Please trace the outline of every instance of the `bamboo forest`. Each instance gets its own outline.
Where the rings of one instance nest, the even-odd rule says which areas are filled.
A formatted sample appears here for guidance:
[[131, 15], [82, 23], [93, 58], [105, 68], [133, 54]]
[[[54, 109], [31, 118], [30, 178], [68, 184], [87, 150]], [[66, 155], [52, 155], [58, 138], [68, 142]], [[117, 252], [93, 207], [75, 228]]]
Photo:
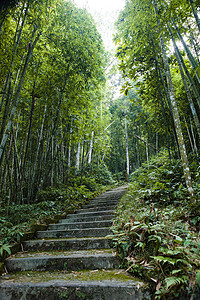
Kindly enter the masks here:
[[[0, 300], [61, 300], [65, 299], [106, 300], [140, 300], [144, 299], [199, 300], [200, 296], [200, 6], [199, 0], [118, 0], [124, 2], [119, 11], [115, 10], [112, 36], [110, 40], [112, 47], [107, 48], [97, 20], [86, 5], [82, 7], [72, 0], [2, 0], [0, 6]], [[104, 28], [105, 34], [110, 29], [106, 22]], [[118, 2], [112, 1], [113, 10]]]

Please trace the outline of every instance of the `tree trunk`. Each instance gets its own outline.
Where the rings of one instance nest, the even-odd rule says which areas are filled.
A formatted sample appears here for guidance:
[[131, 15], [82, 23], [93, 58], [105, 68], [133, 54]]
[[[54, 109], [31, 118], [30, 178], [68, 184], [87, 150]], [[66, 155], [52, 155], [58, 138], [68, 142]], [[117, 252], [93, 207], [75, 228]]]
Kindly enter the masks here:
[[84, 161], [85, 147], [85, 135], [83, 139], [82, 153], [81, 168], [81, 186], [82, 184], [83, 173], [84, 165]]
[[191, 136], [187, 122], [185, 117], [184, 115], [184, 120], [185, 124], [189, 139], [191, 147], [193, 154], [195, 151], [194, 150], [194, 146], [193, 145]]
[[94, 131], [92, 131], [90, 143], [90, 146], [88, 160], [88, 164], [91, 164], [92, 160], [92, 155], [93, 145], [93, 141]]
[[127, 123], [127, 119], [125, 114], [125, 129], [126, 145], [126, 180], [128, 183], [130, 171], [129, 154], [128, 143], [128, 138]]
[[24, 66], [21, 76], [18, 86], [17, 91], [15, 96], [14, 101], [13, 107], [11, 111], [9, 120], [6, 127], [2, 140], [0, 146], [0, 161], [5, 147], [6, 142], [8, 138], [9, 133], [16, 110], [21, 91], [24, 81], [26, 73], [27, 68], [29, 64], [29, 62], [33, 52], [33, 50], [38, 40], [39, 40], [40, 34], [37, 36], [33, 43], [32, 43], [34, 36], [34, 35], [36, 31], [36, 27], [32, 35], [31, 44], [29, 48]]
[[184, 70], [186, 74], [188, 79], [194, 95], [196, 100], [199, 107], [200, 110], [200, 95], [197, 89], [193, 79], [188, 70], [186, 66], [182, 56], [177, 46], [177, 50], [179, 57], [180, 60]]
[[9, 84], [8, 91], [6, 99], [5, 104], [3, 115], [1, 127], [0, 134], [0, 143], [2, 140], [4, 131], [6, 126], [6, 122], [9, 115], [10, 101], [10, 96], [9, 98], [11, 91], [11, 81]]
[[80, 161], [81, 147], [80, 143], [79, 141], [78, 145], [76, 157], [76, 169], [79, 170], [80, 168]]
[[[170, 160], [171, 159], [170, 146], [169, 137], [167, 128], [167, 124], [165, 110], [163, 98], [162, 92], [161, 88], [160, 83], [161, 78], [159, 77], [158, 66], [158, 58], [156, 54], [155, 48], [155, 44], [153, 38], [152, 38], [153, 48], [154, 53], [155, 57], [155, 59], [156, 73], [158, 81], [158, 88], [160, 96], [162, 112], [164, 122], [165, 132], [166, 139], [167, 143], [167, 147], [169, 155]], [[156, 142], [156, 152], [158, 155], [158, 146]], [[156, 132], [156, 136], [157, 138], [157, 134]], [[152, 34], [151, 33], [151, 38], [152, 36]], [[161, 69], [160, 72], [161, 74]]]
[[[169, 107], [170, 117], [171, 115], [170, 121], [173, 133], [173, 139], [170, 139], [175, 141], [175, 145], [174, 143], [171, 143], [171, 147], [172, 147], [177, 150], [177, 152], [180, 158], [179, 146], [178, 148], [178, 142], [175, 126], [174, 122], [172, 106], [171, 104], [169, 95], [165, 82], [162, 72], [161, 68], [158, 65], [159, 73], [160, 77], [164, 88], [166, 100], [167, 100], [167, 103]], [[176, 149], [175, 147], [176, 144]]]
[[198, 151], [196, 143], [195, 135], [194, 134], [193, 126], [191, 120], [190, 118], [190, 120], [191, 130], [194, 144], [194, 149], [198, 156]]
[[34, 191], [35, 189], [35, 184], [36, 170], [37, 168], [39, 155], [41, 144], [43, 133], [44, 124], [46, 115], [47, 105], [46, 103], [45, 105], [44, 112], [42, 122], [39, 136], [37, 146], [36, 154], [34, 160], [33, 170], [32, 174], [31, 185], [30, 190], [28, 196], [28, 200], [32, 202], [31, 199], [34, 200], [37, 193], [38, 192]]
[[200, 20], [197, 13], [196, 9], [194, 7], [193, 2], [194, 4], [193, 0], [188, 0], [191, 6], [191, 8], [195, 18], [199, 32], [200, 32]]
[[148, 166], [148, 170], [149, 168], [149, 153], [148, 142], [148, 138], [146, 141], [146, 159]]
[[182, 67], [181, 62], [179, 56], [179, 54], [177, 50], [177, 46], [174, 39], [173, 34], [170, 28], [168, 28], [170, 33], [170, 36], [172, 40], [175, 52], [175, 53], [179, 68], [182, 79], [185, 89], [187, 97], [190, 107], [195, 123], [197, 130], [197, 132], [199, 136], [199, 142], [200, 140], [200, 125], [198, 116], [193, 102], [192, 96], [190, 92], [189, 87], [186, 80]]
[[[163, 60], [165, 68], [166, 76], [168, 87], [171, 104], [172, 105], [174, 121], [178, 140], [179, 148], [181, 156], [184, 174], [187, 187], [190, 194], [193, 197], [194, 193], [192, 185], [192, 181], [190, 173], [189, 165], [187, 156], [186, 149], [183, 137], [180, 120], [174, 90], [171, 76], [170, 69], [166, 52], [166, 49], [162, 33], [160, 36], [160, 41], [163, 58]], [[162, 28], [161, 27], [160, 21], [158, 17], [157, 0], [155, 0], [154, 4], [155, 12], [157, 18], [157, 22], [158, 28]]]
[[196, 58], [199, 64], [200, 64], [198, 49], [198, 43], [193, 34], [191, 29], [190, 25], [188, 25], [190, 36], [189, 34], [189, 38], [191, 45], [193, 48], [196, 55]]
[[35, 87], [35, 82], [34, 82], [32, 94], [32, 100], [30, 112], [29, 123], [28, 132], [26, 140], [25, 148], [23, 157], [22, 161], [21, 172], [22, 176], [22, 180], [23, 182], [23, 177], [25, 170], [26, 166], [26, 162], [28, 153], [29, 141], [31, 137], [31, 133], [32, 125], [33, 115], [35, 104], [35, 97], [34, 93]]
[[[8, 72], [6, 78], [2, 95], [2, 98], [0, 106], [0, 112], [1, 112], [6, 94], [9, 84], [10, 79], [11, 77], [13, 64], [16, 53], [16, 51], [20, 41], [22, 32], [27, 15], [29, 6], [28, 3], [24, 14], [24, 5], [22, 8], [21, 13], [19, 17], [15, 34], [14, 43], [11, 60], [10, 63], [8, 70]], [[20, 20], [23, 15], [23, 17], [22, 22], [20, 28], [19, 30], [19, 28]]]
[[184, 40], [181, 34], [179, 29], [176, 24], [173, 18], [172, 17], [172, 21], [175, 28], [178, 36], [184, 48], [189, 60], [194, 71], [194, 73], [198, 82], [199, 83], [200, 83], [200, 79], [198, 73], [198, 71], [197, 71], [199, 67], [197, 62], [196, 61], [187, 45]]

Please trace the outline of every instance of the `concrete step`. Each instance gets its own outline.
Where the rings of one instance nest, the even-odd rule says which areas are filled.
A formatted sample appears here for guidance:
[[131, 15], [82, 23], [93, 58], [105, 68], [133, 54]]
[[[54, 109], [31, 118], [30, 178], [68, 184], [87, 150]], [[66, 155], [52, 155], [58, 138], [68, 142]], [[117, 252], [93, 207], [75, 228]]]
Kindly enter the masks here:
[[92, 199], [91, 199], [89, 203], [108, 203], [112, 204], [113, 203], [117, 203], [119, 201], [120, 197], [118, 198], [119, 197], [115, 198], [117, 197], [112, 198], [104, 197], [97, 197]]
[[65, 219], [60, 220], [58, 224], [50, 224], [48, 230], [36, 232], [37, 239], [23, 242], [23, 248], [25, 252], [17, 254], [6, 259], [5, 266], [9, 272], [0, 283], [0, 300], [52, 300], [65, 299], [76, 300], [80, 299], [91, 300], [120, 300], [125, 299], [130, 300], [150, 299], [150, 295], [145, 286], [142, 282], [129, 276], [126, 273], [127, 278], [121, 275], [122, 270], [111, 270], [120, 266], [120, 260], [111, 249], [112, 241], [107, 235], [112, 235], [110, 228], [112, 224], [112, 220], [117, 202], [123, 195], [125, 191], [125, 187], [121, 187], [114, 190], [106, 192], [92, 200], [76, 213], [70, 215]]
[[90, 250], [68, 251], [41, 252], [23, 253], [19, 253], [5, 260], [5, 266], [8, 272], [26, 271], [33, 270], [49, 271], [58, 270], [72, 270], [76, 271], [80, 270], [111, 269], [118, 268], [120, 264], [120, 258], [113, 252], [109, 249], [110, 250]]
[[114, 209], [110, 209], [106, 210], [105, 207], [103, 210], [95, 211], [82, 211], [82, 209], [81, 209], [76, 213], [74, 213], [80, 216], [84, 215], [83, 216], [89, 215], [87, 216], [96, 215], [100, 215], [101, 217], [102, 213], [104, 215], [114, 214], [115, 212], [115, 210]]
[[116, 191], [112, 190], [113, 191], [106, 192], [94, 198], [95, 199], [107, 199], [111, 200], [120, 199], [125, 193], [125, 191], [124, 190], [119, 192], [120, 191]]
[[90, 208], [103, 208], [104, 210], [105, 206], [107, 208], [108, 206], [111, 210], [113, 208], [111, 207], [116, 208], [118, 202], [113, 203], [105, 202], [100, 202], [102, 203], [96, 202], [97, 203], [93, 202], [91, 202], [89, 203], [84, 205], [83, 208], [83, 209]]
[[150, 294], [145, 285], [142, 281], [135, 278], [126, 273], [121, 270], [116, 269], [114, 270], [109, 270], [103, 271], [97, 270], [77, 272], [71, 272], [61, 271], [41, 272], [31, 271], [12, 274], [0, 283], [0, 299], [3, 300], [63, 300], [74, 300], [82, 299], [89, 300], [143, 300], [141, 299], [149, 300], [151, 299]]
[[109, 227], [104, 227], [100, 228], [92, 228], [82, 229], [64, 230], [56, 230], [38, 231], [36, 234], [36, 238], [40, 239], [43, 238], [60, 238], [64, 237], [68, 238], [73, 237], [101, 237], [106, 236], [112, 233]]
[[105, 205], [103, 206], [99, 206], [101, 207], [97, 206], [84, 208], [78, 210], [77, 213], [80, 214], [85, 213], [89, 213], [101, 211], [106, 211], [115, 210], [116, 206]]
[[108, 202], [106, 203], [110, 202], [110, 203], [114, 202], [118, 202], [121, 197], [122, 196], [111, 196], [107, 195], [103, 197], [97, 197], [92, 199], [91, 202]]
[[48, 226], [48, 230], [68, 230], [90, 228], [97, 228], [108, 227], [112, 226], [112, 221], [110, 220], [106, 221], [102, 221], [84, 222], [77, 222], [62, 224], [63, 223], [51, 224]]
[[70, 250], [101, 249], [108, 249], [112, 247], [112, 239], [108, 238], [100, 237], [92, 237], [88, 238], [81, 238], [61, 239], [31, 240], [23, 242], [23, 247], [24, 251], [44, 251], [63, 250]]
[[114, 215], [115, 214], [101, 215], [103, 216], [99, 215], [89, 216], [90, 217], [86, 216], [88, 215], [80, 216], [76, 214], [74, 215], [70, 215], [65, 219], [61, 219], [60, 218], [59, 223], [63, 223], [66, 224], [64, 223], [79, 222], [85, 222], [102, 221], [108, 221], [113, 219]]
[[111, 203], [115, 203], [119, 201], [120, 197], [112, 197], [107, 196], [103, 197], [98, 197], [94, 198], [89, 202], [96, 202], [100, 203], [102, 202]]
[[109, 204], [117, 203], [121, 197], [111, 197], [107, 196], [105, 197], [100, 197], [92, 198], [94, 199], [90, 200], [89, 204], [90, 202], [93, 203], [111, 203]]
[[115, 210], [107, 210], [95, 211], [87, 212], [89, 211], [83, 212], [82, 213], [80, 209], [79, 211], [76, 211], [78, 212], [74, 214], [70, 214], [69, 213], [68, 218], [78, 217], [76, 216], [81, 217], [85, 217], [98, 216], [114, 214]]

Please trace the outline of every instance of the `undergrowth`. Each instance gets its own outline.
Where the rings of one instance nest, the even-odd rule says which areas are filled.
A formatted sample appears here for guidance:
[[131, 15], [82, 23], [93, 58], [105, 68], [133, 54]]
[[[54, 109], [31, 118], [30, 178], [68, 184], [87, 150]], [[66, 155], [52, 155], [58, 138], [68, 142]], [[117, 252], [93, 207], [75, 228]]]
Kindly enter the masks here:
[[165, 153], [161, 153], [158, 157], [153, 158], [150, 162], [145, 164], [131, 175], [131, 183], [127, 192], [120, 202], [113, 228], [114, 236], [114, 244], [122, 260], [122, 265], [131, 273], [143, 279], [149, 283], [153, 290], [155, 295], [154, 299], [198, 299], [197, 293], [199, 293], [200, 279], [200, 236], [199, 232], [200, 224], [200, 204], [199, 193], [200, 189], [199, 170], [197, 163], [192, 165], [192, 172], [196, 194], [196, 198], [191, 200], [184, 184], [181, 164], [179, 160], [169, 160]]
[[95, 168], [96, 172], [94, 177], [94, 171], [81, 174], [70, 174], [69, 179], [65, 186], [62, 184], [56, 187], [50, 187], [44, 190], [41, 190], [35, 202], [34, 203], [18, 204], [12, 202], [12, 199], [8, 202], [6, 197], [0, 201], [0, 255], [1, 257], [4, 251], [10, 254], [10, 247], [13, 243], [20, 242], [24, 233], [30, 231], [33, 224], [45, 224], [47, 219], [51, 219], [58, 215], [62, 215], [73, 212], [81, 207], [90, 200], [111, 186], [104, 187], [104, 184], [113, 184], [114, 182], [106, 167], [101, 166]]
[[2, 204], [0, 208], [0, 239], [2, 244], [11, 244], [14, 242], [19, 242], [21, 237], [25, 231], [29, 231], [32, 224], [35, 223], [45, 223], [45, 219], [52, 218], [57, 215], [66, 213], [72, 211], [81, 207], [87, 200], [92, 198], [96, 194], [90, 191], [83, 186], [74, 188], [70, 187], [62, 188], [50, 188], [44, 191], [40, 192], [38, 203], [33, 204], [11, 205], [8, 207]]

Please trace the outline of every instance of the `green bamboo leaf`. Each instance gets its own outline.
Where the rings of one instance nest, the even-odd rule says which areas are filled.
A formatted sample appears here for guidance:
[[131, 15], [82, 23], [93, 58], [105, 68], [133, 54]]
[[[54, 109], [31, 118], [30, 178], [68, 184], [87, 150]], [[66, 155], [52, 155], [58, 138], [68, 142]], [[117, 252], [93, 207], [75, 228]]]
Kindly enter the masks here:
[[199, 286], [200, 288], [200, 270], [197, 270], [196, 275], [196, 279], [197, 283]]

